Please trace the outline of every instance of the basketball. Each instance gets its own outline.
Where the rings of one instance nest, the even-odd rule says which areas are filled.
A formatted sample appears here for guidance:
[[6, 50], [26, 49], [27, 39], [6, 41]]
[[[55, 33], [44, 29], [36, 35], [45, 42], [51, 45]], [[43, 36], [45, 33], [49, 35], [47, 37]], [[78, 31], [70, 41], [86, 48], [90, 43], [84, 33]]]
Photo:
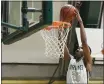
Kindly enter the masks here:
[[70, 4], [66, 5], [61, 8], [60, 15], [60, 20], [62, 21], [69, 22], [73, 20], [75, 16], [74, 10], [75, 12], [76, 8], [72, 5], [68, 5]]

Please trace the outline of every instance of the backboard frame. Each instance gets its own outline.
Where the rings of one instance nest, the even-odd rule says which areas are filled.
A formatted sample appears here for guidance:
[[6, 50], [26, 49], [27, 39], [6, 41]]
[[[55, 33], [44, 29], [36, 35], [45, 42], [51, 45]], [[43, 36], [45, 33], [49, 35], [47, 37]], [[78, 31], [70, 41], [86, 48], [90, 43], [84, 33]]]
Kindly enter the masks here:
[[[2, 40], [3, 43], [6, 44], [10, 44], [19, 40], [21, 39], [19, 38], [23, 39], [25, 37], [26, 37], [32, 34], [34, 32], [32, 31], [36, 31], [34, 33], [43, 28], [51, 24], [52, 20], [52, 1], [42, 1], [42, 7], [43, 9], [30, 8], [27, 6], [27, 2], [29, 1], [22, 1], [22, 6], [21, 10], [22, 14], [22, 27], [20, 26], [18, 26], [4, 22], [1, 22], [1, 25], [9, 28], [18, 29], [16, 31], [8, 35], [4, 38]], [[43, 20], [40, 21], [31, 25], [29, 25], [29, 22], [27, 18], [27, 13], [30, 12], [42, 12], [43, 13], [42, 16]], [[23, 38], [21, 38], [22, 36]], [[50, 17], [47, 17], [48, 16]]]

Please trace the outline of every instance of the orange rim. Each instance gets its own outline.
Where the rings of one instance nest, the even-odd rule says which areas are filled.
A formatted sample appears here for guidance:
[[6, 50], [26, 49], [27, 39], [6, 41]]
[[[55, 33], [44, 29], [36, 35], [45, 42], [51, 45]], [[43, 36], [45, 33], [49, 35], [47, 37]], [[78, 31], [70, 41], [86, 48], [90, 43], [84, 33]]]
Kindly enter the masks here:
[[55, 21], [51, 23], [53, 24], [52, 25], [45, 28], [43, 29], [48, 30], [50, 30], [54, 28], [54, 29], [63, 28], [61, 27], [66, 28], [70, 28], [71, 26], [71, 24], [66, 22], [59, 21]]

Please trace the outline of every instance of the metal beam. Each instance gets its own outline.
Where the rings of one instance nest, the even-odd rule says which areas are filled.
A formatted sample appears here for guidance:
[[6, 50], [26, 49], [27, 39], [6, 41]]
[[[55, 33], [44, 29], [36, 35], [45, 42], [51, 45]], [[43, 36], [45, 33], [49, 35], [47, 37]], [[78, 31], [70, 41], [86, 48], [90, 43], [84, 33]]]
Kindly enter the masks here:
[[4, 27], [6, 27], [14, 29], [23, 30], [23, 28], [22, 27], [18, 27], [15, 25], [4, 22], [1, 22], [1, 25]]
[[5, 45], [11, 44], [25, 38], [31, 35], [44, 28], [50, 25], [44, 25], [40, 23], [35, 24], [37, 23], [33, 24], [35, 25], [30, 26], [27, 32], [25, 32], [18, 30], [9, 35], [3, 39], [2, 40]]
[[52, 23], [53, 19], [53, 16], [52, 18], [53, 15], [52, 16], [53, 13], [53, 5], [52, 1], [43, 1], [43, 16], [44, 24], [48, 24]]

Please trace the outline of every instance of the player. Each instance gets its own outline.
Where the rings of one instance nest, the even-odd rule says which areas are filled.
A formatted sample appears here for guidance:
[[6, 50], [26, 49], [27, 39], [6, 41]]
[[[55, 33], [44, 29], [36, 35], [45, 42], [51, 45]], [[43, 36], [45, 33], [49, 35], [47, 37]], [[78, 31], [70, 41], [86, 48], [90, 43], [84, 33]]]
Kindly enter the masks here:
[[92, 70], [92, 59], [90, 53], [91, 55], [91, 50], [87, 43], [87, 39], [84, 27], [83, 22], [77, 9], [75, 11], [76, 17], [79, 23], [80, 27], [80, 36], [82, 44], [82, 47], [80, 47], [75, 51], [75, 55], [74, 56], [70, 55], [70, 51], [67, 51], [69, 50], [65, 47], [64, 55], [64, 59], [66, 60], [70, 60], [69, 67], [68, 65], [67, 78], [67, 84], [88, 84], [88, 78], [89, 80], [88, 73], [89, 72]]

